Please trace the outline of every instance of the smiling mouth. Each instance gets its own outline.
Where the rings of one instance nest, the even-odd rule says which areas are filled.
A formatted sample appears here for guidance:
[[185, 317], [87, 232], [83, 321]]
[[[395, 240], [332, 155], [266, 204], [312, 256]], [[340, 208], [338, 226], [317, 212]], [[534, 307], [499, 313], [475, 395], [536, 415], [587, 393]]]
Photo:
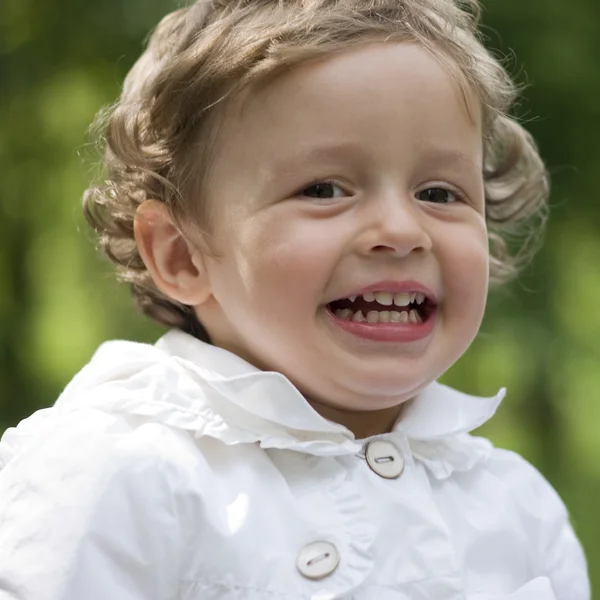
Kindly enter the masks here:
[[337, 317], [346, 321], [361, 322], [373, 324], [383, 323], [420, 324], [429, 320], [435, 308], [435, 303], [421, 292], [408, 292], [396, 293], [383, 291], [381, 292], [370, 292], [333, 301], [327, 305], [328, 310]]

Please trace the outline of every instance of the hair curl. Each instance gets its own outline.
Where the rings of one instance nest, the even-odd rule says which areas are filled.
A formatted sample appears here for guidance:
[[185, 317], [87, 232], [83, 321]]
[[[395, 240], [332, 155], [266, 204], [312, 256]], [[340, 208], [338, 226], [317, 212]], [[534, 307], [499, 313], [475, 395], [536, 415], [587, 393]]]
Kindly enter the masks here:
[[136, 209], [147, 198], [157, 199], [165, 203], [180, 222], [193, 212], [197, 222], [206, 229], [209, 217], [206, 205], [195, 206], [187, 199], [199, 196], [193, 193], [206, 177], [210, 162], [211, 132], [228, 99], [249, 86], [264, 81], [296, 63], [343, 50], [360, 42], [381, 39], [416, 41], [434, 52], [447, 68], [477, 94], [483, 108], [485, 201], [490, 243], [490, 274], [493, 282], [506, 281], [526, 263], [536, 249], [545, 218], [548, 189], [547, 172], [530, 135], [507, 113], [518, 92], [506, 70], [485, 48], [478, 34], [480, 14], [478, 0], [200, 0], [165, 17], [155, 30], [146, 49], [127, 76], [120, 100], [97, 118], [105, 148], [106, 181], [84, 192], [84, 214], [97, 233], [100, 247], [117, 266], [120, 279], [130, 284], [134, 299], [145, 314], [163, 325], [178, 327], [206, 340], [208, 336], [191, 308], [168, 298], [155, 286], [137, 250], [133, 227]]

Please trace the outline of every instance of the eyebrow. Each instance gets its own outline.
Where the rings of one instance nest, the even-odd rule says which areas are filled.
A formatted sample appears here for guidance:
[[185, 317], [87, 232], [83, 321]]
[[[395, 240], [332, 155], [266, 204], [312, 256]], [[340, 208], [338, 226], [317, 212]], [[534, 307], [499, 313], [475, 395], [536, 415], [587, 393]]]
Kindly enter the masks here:
[[[314, 163], [321, 163], [330, 160], [347, 159], [351, 157], [357, 160], [361, 158], [360, 154], [362, 150], [360, 144], [352, 142], [341, 142], [343, 143], [317, 145], [298, 149], [290, 155], [275, 159], [265, 166], [263, 172], [267, 179], [272, 179], [287, 172], [294, 172], [299, 164]], [[419, 150], [423, 157], [423, 161], [437, 168], [449, 165], [462, 164], [470, 170], [481, 173], [483, 166], [475, 162], [465, 153], [457, 149], [449, 148], [440, 148], [432, 144]]]
[[460, 163], [478, 172], [482, 171], [484, 165], [475, 163], [466, 153], [459, 150], [442, 148], [431, 147], [423, 149], [423, 153], [426, 161], [435, 166], [444, 166], [448, 164], [453, 164]]
[[315, 145], [297, 149], [292, 153], [280, 158], [276, 158], [270, 162], [264, 169], [265, 176], [270, 179], [282, 173], [293, 171], [299, 164], [324, 162], [331, 160], [347, 159], [351, 157], [357, 158], [360, 150], [360, 145], [352, 142], [341, 142], [343, 143]]

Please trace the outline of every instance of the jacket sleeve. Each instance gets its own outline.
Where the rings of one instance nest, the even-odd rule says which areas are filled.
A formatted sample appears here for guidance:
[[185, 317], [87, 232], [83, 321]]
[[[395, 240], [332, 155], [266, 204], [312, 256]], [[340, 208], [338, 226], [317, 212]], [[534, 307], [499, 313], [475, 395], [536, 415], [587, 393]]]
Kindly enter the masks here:
[[542, 569], [544, 573], [551, 581], [557, 600], [590, 600], [591, 593], [586, 560], [581, 546], [569, 521], [565, 518], [562, 522], [557, 523], [556, 529], [551, 540], [542, 556]]
[[497, 451], [500, 463], [504, 464], [503, 479], [512, 491], [516, 504], [519, 508], [522, 523], [537, 557], [536, 576], [546, 577], [551, 583], [556, 600], [590, 600], [591, 595], [587, 564], [584, 552], [571, 524], [566, 507], [557, 493], [549, 483], [532, 465], [516, 454], [506, 451]]
[[182, 528], [181, 519], [184, 473], [168, 448], [169, 429], [156, 424], [147, 424], [133, 429], [124, 419], [94, 411], [76, 411], [57, 418], [44, 436], [33, 437], [0, 473], [0, 600], [169, 600], [177, 597]]

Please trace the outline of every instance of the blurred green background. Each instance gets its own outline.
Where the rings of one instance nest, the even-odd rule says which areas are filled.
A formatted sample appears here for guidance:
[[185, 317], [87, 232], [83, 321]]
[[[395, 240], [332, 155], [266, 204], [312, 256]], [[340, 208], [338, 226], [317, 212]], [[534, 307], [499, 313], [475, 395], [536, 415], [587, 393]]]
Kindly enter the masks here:
[[[507, 57], [512, 73], [529, 84], [517, 110], [538, 141], [553, 177], [552, 211], [545, 246], [518, 282], [491, 294], [489, 310], [480, 336], [464, 359], [444, 379], [470, 393], [489, 395], [505, 385], [510, 391], [496, 418], [481, 430], [497, 444], [520, 452], [541, 470], [564, 497], [588, 555], [593, 583], [600, 589], [600, 310], [600, 200], [596, 196], [600, 188], [600, 2], [593, 0], [484, 0], [484, 21], [491, 46]], [[87, 129], [98, 109], [116, 99], [123, 77], [141, 51], [143, 39], [161, 16], [175, 6], [174, 0], [0, 0], [0, 432], [40, 407], [51, 405], [73, 374], [85, 364], [99, 343], [111, 337], [153, 341], [161, 332], [133, 311], [126, 288], [115, 283], [110, 266], [95, 254], [91, 235], [81, 217], [80, 198], [89, 181], [98, 175]]]

